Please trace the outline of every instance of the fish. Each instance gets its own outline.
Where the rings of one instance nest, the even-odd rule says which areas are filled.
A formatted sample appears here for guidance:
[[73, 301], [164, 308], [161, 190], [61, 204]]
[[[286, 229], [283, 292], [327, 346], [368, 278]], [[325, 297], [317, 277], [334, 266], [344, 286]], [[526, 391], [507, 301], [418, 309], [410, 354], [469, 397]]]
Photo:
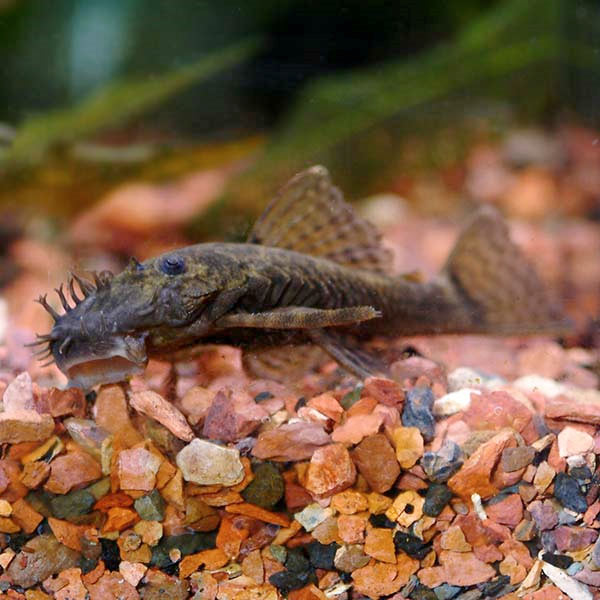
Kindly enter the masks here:
[[141, 262], [133, 258], [121, 273], [93, 273], [94, 281], [72, 274], [65, 291], [63, 284], [56, 291], [65, 312], [57, 312], [43, 295], [38, 300], [54, 319], [52, 330], [36, 339], [41, 355], [51, 359], [67, 377], [70, 385], [88, 390], [97, 385], [118, 382], [143, 372], [150, 358], [174, 361], [216, 344], [242, 347], [245, 366], [254, 374], [276, 378], [294, 363], [306, 370], [320, 357], [328, 356], [357, 378], [387, 371], [382, 358], [364, 346], [372, 338], [438, 334], [557, 335], [569, 327], [560, 307], [548, 294], [538, 274], [510, 237], [508, 226], [497, 210], [487, 205], [476, 211], [464, 228], [440, 273], [428, 281], [392, 272], [392, 252], [382, 244], [381, 233], [348, 204], [324, 167], [315, 165], [296, 175], [279, 191], [255, 223], [245, 243], [210, 242], [182, 247]]

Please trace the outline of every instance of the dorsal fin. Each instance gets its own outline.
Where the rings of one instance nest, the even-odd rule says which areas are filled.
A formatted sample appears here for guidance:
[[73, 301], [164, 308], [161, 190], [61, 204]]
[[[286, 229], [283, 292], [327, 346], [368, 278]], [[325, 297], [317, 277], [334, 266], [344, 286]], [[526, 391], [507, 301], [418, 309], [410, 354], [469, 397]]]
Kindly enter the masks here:
[[344, 201], [341, 191], [332, 184], [328, 171], [323, 166], [314, 166], [296, 175], [279, 192], [256, 222], [247, 241], [251, 243], [277, 247], [328, 259], [347, 266], [381, 272], [389, 272], [391, 263], [391, 252], [381, 245], [381, 236], [374, 226], [355, 213], [352, 207]]

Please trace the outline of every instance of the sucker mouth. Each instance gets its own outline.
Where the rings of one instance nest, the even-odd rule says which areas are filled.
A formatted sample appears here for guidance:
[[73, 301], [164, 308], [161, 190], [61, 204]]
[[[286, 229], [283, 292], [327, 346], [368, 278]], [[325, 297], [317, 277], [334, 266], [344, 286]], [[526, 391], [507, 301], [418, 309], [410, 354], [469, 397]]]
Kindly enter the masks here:
[[119, 382], [133, 375], [142, 373], [146, 367], [147, 359], [145, 342], [146, 334], [117, 336], [110, 339], [110, 347], [99, 353], [89, 352], [69, 360], [62, 361], [57, 360], [58, 366], [69, 377], [69, 387], [79, 387], [87, 389], [99, 384]]
[[130, 376], [143, 373], [147, 362], [135, 362], [119, 355], [107, 357], [78, 362], [67, 368], [65, 372], [69, 379], [68, 387], [77, 387], [87, 390], [99, 384], [115, 383], [126, 379]]

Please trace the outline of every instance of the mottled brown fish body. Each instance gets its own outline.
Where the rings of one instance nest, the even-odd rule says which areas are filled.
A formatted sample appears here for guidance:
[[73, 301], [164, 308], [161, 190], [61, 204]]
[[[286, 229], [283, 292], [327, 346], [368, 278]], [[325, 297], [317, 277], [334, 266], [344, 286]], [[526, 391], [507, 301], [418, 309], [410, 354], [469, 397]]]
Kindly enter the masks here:
[[[282, 345], [307, 344], [325, 351], [346, 369], [362, 377], [386, 370], [376, 358], [357, 346], [355, 341], [377, 335], [391, 336], [444, 333], [484, 333], [507, 334], [560, 332], [566, 325], [561, 314], [548, 299], [540, 279], [510, 239], [506, 224], [495, 210], [486, 207], [478, 211], [460, 236], [440, 275], [425, 283], [391, 273], [391, 253], [382, 245], [378, 231], [349, 207], [323, 167], [313, 167], [291, 179], [256, 222], [246, 244], [211, 243], [185, 247], [140, 263], [135, 260], [118, 276], [98, 275], [95, 285], [76, 277], [84, 297], [77, 298], [72, 279], [69, 284], [73, 307], [60, 287], [57, 293], [66, 312], [60, 316], [43, 297], [40, 301], [56, 320], [52, 331], [39, 340], [74, 385], [87, 388], [100, 383], [116, 381], [143, 370], [149, 356], [173, 360], [183, 352], [208, 344], [229, 344], [253, 351], [245, 354], [246, 365], [255, 373], [277, 378], [282, 371], [291, 371]], [[310, 348], [303, 345], [301, 368], [308, 369]]]
[[[347, 267], [328, 260], [284, 249], [248, 244], [213, 243], [188, 247], [180, 251], [190, 258], [190, 265], [202, 265], [198, 277], [211, 277], [219, 289], [226, 289], [234, 282], [246, 290], [237, 301], [237, 308], [250, 313], [261, 312], [273, 309], [298, 306], [321, 309], [332, 309], [361, 306], [369, 306], [380, 312], [382, 316], [349, 328], [365, 335], [400, 335], [459, 332], [473, 329], [478, 319], [476, 307], [469, 305], [449, 288], [437, 281], [418, 283], [400, 276], [394, 277], [366, 270]], [[205, 269], [210, 264], [210, 275]]]

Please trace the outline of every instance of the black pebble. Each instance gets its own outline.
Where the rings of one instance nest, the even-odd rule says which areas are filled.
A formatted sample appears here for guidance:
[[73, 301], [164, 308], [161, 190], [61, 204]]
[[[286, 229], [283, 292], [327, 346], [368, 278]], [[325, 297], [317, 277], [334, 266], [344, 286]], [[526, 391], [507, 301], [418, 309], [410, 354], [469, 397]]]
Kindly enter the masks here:
[[115, 541], [105, 538], [100, 538], [102, 550], [100, 557], [104, 562], [106, 569], [110, 571], [118, 571], [121, 560], [119, 548]]
[[403, 551], [410, 556], [419, 560], [423, 559], [430, 551], [430, 546], [415, 536], [405, 532], [398, 531], [394, 536], [394, 542], [396, 551], [402, 550]]
[[566, 569], [571, 566], [573, 562], [572, 558], [566, 555], [556, 554], [547, 552], [542, 555], [542, 560], [558, 568], [562, 569]]
[[581, 492], [577, 481], [568, 475], [562, 472], [557, 474], [554, 487], [554, 494], [556, 498], [562, 506], [578, 513], [584, 513], [587, 509], [587, 503], [585, 498]]
[[178, 576], [179, 572], [179, 563], [177, 562], [170, 562], [172, 563], [168, 564], [161, 568], [161, 571], [166, 574], [172, 576]]
[[532, 465], [536, 467], [540, 465], [542, 462], [546, 461], [549, 456], [550, 451], [551, 449], [551, 445], [542, 450], [542, 451], [536, 453], [532, 462]]
[[300, 397], [297, 401], [294, 407], [294, 409], [296, 412], [301, 408], [307, 405], [307, 401], [305, 397]]
[[369, 521], [372, 526], [378, 528], [384, 528], [395, 529], [396, 523], [387, 518], [385, 514], [373, 514], [369, 516]]
[[427, 516], [436, 517], [441, 513], [452, 497], [452, 493], [448, 487], [444, 484], [431, 484], [428, 488], [423, 509], [423, 511]]
[[311, 583], [317, 583], [317, 579], [314, 572], [293, 573], [292, 571], [284, 570], [275, 573], [269, 577], [269, 582], [281, 591], [281, 592], [285, 597], [291, 590], [299, 589]]
[[216, 542], [216, 532], [185, 534], [163, 537], [158, 545], [152, 549], [151, 565], [164, 570], [174, 565], [169, 556], [170, 550], [177, 548], [183, 557], [204, 550], [215, 548]]
[[494, 580], [477, 585], [477, 587], [482, 593], [485, 598], [495, 598], [501, 595], [503, 596], [510, 592], [506, 591], [506, 586], [510, 584], [510, 577], [505, 575], [500, 575]]
[[21, 551], [21, 547], [32, 537], [23, 533], [18, 534], [11, 534], [6, 536], [7, 542], [8, 547], [17, 553]]
[[305, 546], [310, 562], [313, 567], [331, 571], [335, 570], [334, 561], [335, 555], [340, 546], [334, 542], [327, 545], [322, 544], [317, 541], [313, 541]]
[[91, 571], [96, 567], [98, 563], [97, 559], [87, 558], [82, 556], [79, 562], [79, 566], [84, 574], [85, 574]]
[[296, 548], [292, 549], [288, 549], [287, 558], [284, 565], [288, 571], [298, 574], [302, 573], [310, 569], [310, 564], [308, 559], [304, 553], [301, 548]]
[[267, 462], [254, 467], [254, 478], [246, 488], [240, 493], [247, 502], [271, 510], [283, 496], [285, 491], [285, 483], [279, 469], [271, 463]]
[[435, 433], [435, 421], [432, 413], [432, 409], [435, 398], [430, 388], [424, 387], [416, 387], [408, 390], [402, 414], [402, 424], [407, 427], [417, 427], [426, 441], [431, 441]]
[[569, 470], [569, 475], [572, 477], [580, 481], [584, 481], [589, 482], [592, 477], [592, 473], [588, 466], [582, 467], [575, 467]]
[[419, 583], [410, 594], [411, 600], [438, 600], [438, 597], [432, 589], [425, 586]]

